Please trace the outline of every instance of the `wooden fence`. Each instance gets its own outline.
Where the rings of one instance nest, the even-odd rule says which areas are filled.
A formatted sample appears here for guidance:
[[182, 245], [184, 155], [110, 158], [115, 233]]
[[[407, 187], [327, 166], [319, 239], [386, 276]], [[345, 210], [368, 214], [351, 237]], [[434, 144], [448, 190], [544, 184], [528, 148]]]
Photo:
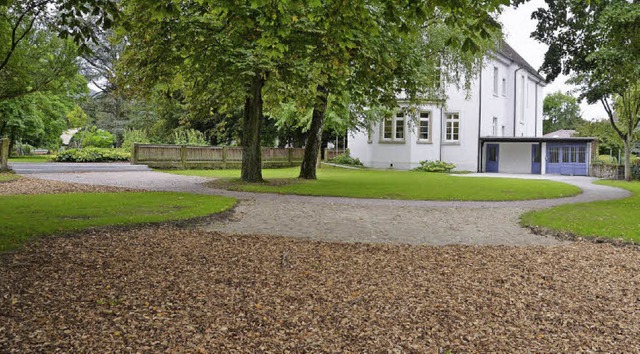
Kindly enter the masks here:
[[[242, 160], [242, 147], [193, 146], [179, 145], [149, 144], [135, 144], [132, 159], [132, 164], [144, 164], [154, 168], [185, 169], [200, 168], [207, 169], [227, 169], [240, 168]], [[305, 150], [301, 148], [262, 148], [262, 168], [299, 166], [302, 162]]]
[[339, 150], [333, 149], [325, 149], [324, 154], [324, 160], [327, 161], [336, 157], [337, 156], [345, 153], [345, 150], [343, 149], [337, 149]]

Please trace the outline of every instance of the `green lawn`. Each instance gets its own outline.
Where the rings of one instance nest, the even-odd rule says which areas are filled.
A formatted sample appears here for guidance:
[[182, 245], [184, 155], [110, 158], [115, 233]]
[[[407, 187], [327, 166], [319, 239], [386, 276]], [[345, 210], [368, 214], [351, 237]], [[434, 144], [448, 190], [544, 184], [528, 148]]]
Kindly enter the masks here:
[[235, 204], [235, 199], [226, 197], [208, 196], [183, 193], [154, 192], [122, 193], [82, 193], [39, 195], [18, 195], [0, 196], [0, 252], [16, 248], [34, 236], [42, 236], [94, 227], [180, 220], [204, 216], [227, 210]]
[[0, 183], [5, 182], [11, 181], [19, 178], [19, 176], [12, 173], [0, 173]]
[[13, 157], [9, 158], [9, 162], [21, 162], [40, 163], [49, 162], [51, 158], [51, 155], [36, 155], [32, 156], [27, 156]]
[[640, 242], [640, 182], [606, 181], [600, 181], [596, 183], [624, 188], [630, 191], [635, 195], [626, 199], [564, 205], [524, 214], [521, 221], [524, 226], [535, 226], [569, 233], [580, 236], [588, 237], [621, 238], [627, 241]]
[[341, 196], [345, 197], [420, 200], [438, 200], [489, 201], [539, 199], [572, 196], [580, 193], [579, 188], [563, 183], [541, 180], [536, 180], [478, 177], [462, 177], [443, 174], [405, 171], [355, 170], [324, 167], [318, 170], [318, 181], [297, 180], [299, 168], [275, 169], [263, 169], [263, 176], [269, 183], [246, 184], [239, 181], [240, 170], [191, 170], [165, 171], [170, 173], [222, 178], [223, 179], [212, 182], [212, 186], [234, 190], [304, 195]]

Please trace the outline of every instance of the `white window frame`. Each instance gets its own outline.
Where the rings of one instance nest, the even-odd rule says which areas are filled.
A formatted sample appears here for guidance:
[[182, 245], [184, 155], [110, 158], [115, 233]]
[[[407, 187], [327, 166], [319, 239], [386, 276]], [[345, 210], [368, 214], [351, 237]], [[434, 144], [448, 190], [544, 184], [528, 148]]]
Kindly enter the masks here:
[[[417, 143], [432, 143], [432, 115], [431, 111], [419, 111], [418, 114], [417, 137]], [[425, 139], [421, 137], [421, 128], [423, 122], [426, 122], [427, 132], [427, 138]], [[427, 114], [427, 117], [422, 117], [423, 114]]]
[[[459, 143], [461, 135], [460, 124], [461, 120], [460, 119], [460, 112], [446, 112], [445, 114], [444, 135], [443, 139], [445, 143]], [[457, 123], [457, 136], [454, 140], [454, 135], [455, 123]], [[451, 133], [448, 132], [451, 123]]]
[[498, 96], [499, 82], [499, 70], [497, 66], [494, 66], [493, 69], [493, 94], [494, 96]]
[[[407, 131], [406, 116], [403, 111], [397, 111], [390, 117], [385, 118], [381, 123], [380, 128], [380, 143], [404, 143], [406, 140], [406, 129]], [[385, 138], [385, 124], [389, 120], [391, 121], [390, 134], [391, 132], [390, 138]], [[400, 138], [398, 137], [397, 124], [398, 121], [402, 121], [402, 137]]]

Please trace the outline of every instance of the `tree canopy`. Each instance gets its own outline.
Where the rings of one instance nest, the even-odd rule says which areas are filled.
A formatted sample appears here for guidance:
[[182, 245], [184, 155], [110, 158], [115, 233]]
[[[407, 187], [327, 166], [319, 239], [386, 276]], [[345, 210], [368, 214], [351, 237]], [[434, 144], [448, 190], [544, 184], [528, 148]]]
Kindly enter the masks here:
[[545, 97], [543, 104], [543, 114], [544, 118], [543, 127], [544, 134], [563, 129], [576, 130], [584, 121], [581, 116], [580, 107], [576, 98], [568, 94], [567, 95], [559, 91]]
[[547, 75], [547, 80], [553, 80], [561, 73], [572, 76], [572, 82], [578, 85], [580, 92], [580, 99], [585, 99], [590, 103], [600, 102], [607, 112], [610, 123], [625, 146], [625, 178], [630, 179], [631, 175], [630, 161], [632, 145], [637, 137], [634, 133], [640, 121], [640, 101], [637, 88], [640, 83], [640, 3], [636, 0], [605, 0], [585, 2], [580, 0], [547, 1], [548, 9], [540, 8], [532, 16], [539, 21], [533, 37], [549, 46], [542, 68]]

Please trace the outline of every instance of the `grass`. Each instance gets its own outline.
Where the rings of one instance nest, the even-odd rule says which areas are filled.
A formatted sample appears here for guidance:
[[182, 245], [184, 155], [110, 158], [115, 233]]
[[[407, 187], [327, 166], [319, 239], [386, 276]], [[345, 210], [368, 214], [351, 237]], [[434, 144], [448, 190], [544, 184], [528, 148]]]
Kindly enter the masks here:
[[602, 201], [565, 205], [555, 207], [539, 211], [530, 212], [523, 215], [521, 221], [524, 226], [534, 226], [585, 237], [592, 237], [622, 239], [626, 241], [640, 242], [640, 220], [638, 212], [640, 208], [640, 182], [606, 181], [600, 181], [596, 183], [628, 189], [634, 196], [620, 200]]
[[38, 195], [13, 195], [0, 197], [0, 252], [14, 249], [35, 236], [50, 235], [96, 227], [182, 220], [214, 214], [231, 208], [235, 203], [234, 198], [163, 192], [127, 192], [123, 193], [81, 193]]
[[31, 156], [10, 157], [8, 162], [21, 162], [40, 163], [49, 162], [52, 156], [53, 155], [35, 155]]
[[239, 180], [240, 170], [182, 170], [166, 172], [178, 174], [221, 178], [212, 182], [213, 186], [232, 190], [320, 196], [336, 196], [360, 198], [371, 198], [417, 200], [503, 201], [554, 198], [572, 196], [580, 193], [579, 188], [566, 184], [552, 181], [498, 178], [475, 178], [451, 176], [444, 174], [402, 171], [364, 170], [353, 170], [324, 167], [318, 170], [318, 181], [297, 180], [298, 168], [276, 169], [264, 169], [263, 176], [269, 182], [248, 184]]
[[0, 183], [5, 182], [11, 181], [19, 178], [19, 176], [12, 173], [0, 173]]

